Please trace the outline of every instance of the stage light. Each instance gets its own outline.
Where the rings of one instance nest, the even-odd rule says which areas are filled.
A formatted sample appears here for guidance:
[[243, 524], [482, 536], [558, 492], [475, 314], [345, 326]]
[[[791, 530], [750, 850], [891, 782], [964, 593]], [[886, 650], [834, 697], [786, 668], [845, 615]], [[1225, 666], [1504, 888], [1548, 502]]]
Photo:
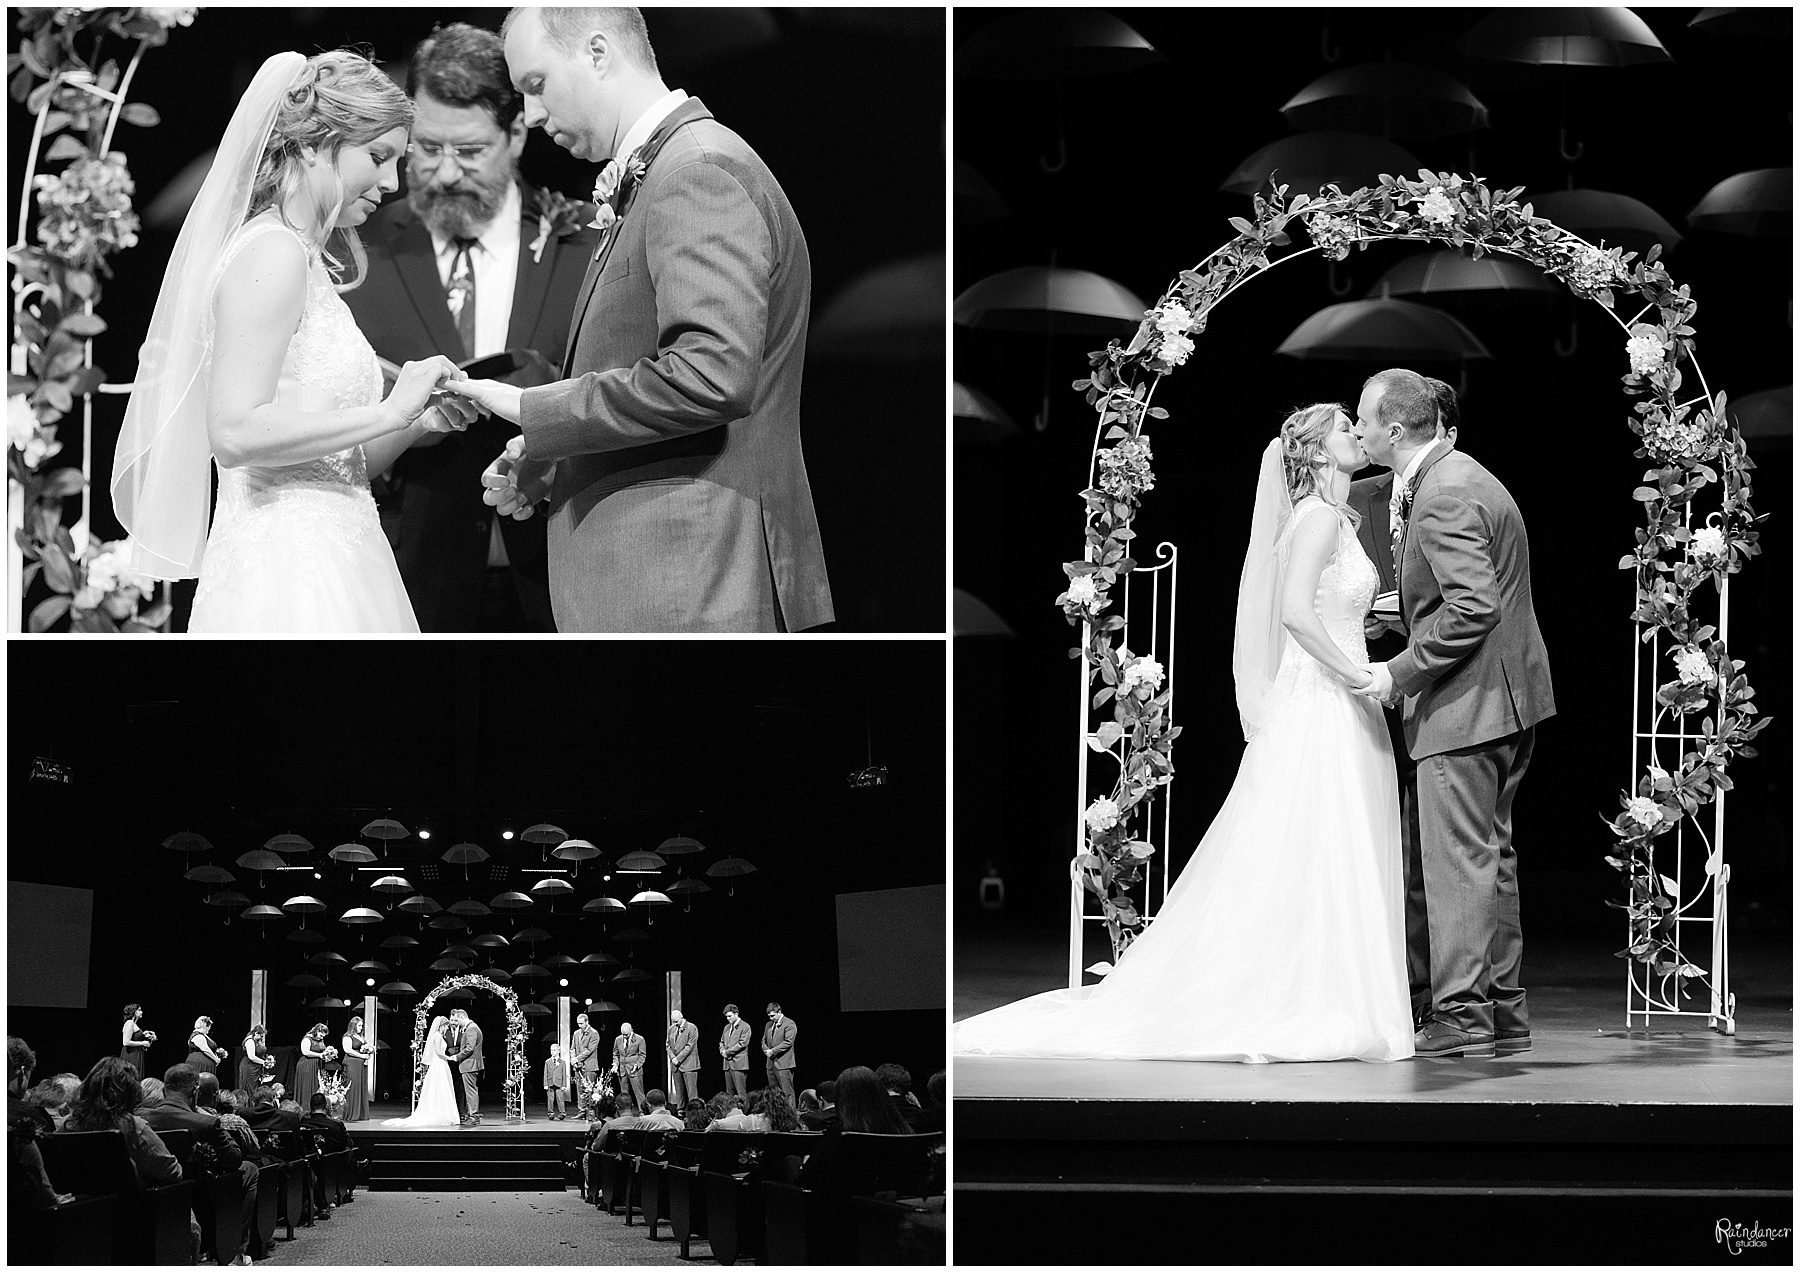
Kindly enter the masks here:
[[610, 874], [603, 874], [603, 882], [610, 882], [611, 878], [612, 878]]
[[420, 828], [417, 833], [418, 837], [423, 840], [428, 840], [430, 837], [430, 833], [428, 829]]
[[319, 871], [314, 871], [314, 876], [315, 880], [322, 880], [322, 875]]
[[514, 832], [510, 830], [504, 830], [502, 834], [502, 839], [509, 841], [514, 838]]
[[566, 988], [569, 984], [568, 980], [565, 978], [560, 979], [559, 985]]
[[366, 979], [366, 985], [371, 988], [375, 986], [376, 982], [373, 978]]

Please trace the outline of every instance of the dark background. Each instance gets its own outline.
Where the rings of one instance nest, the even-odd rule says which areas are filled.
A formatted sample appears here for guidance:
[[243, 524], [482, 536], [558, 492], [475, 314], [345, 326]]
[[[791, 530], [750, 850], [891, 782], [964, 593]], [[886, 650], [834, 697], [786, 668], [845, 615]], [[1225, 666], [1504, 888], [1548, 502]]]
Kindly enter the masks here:
[[[1485, 9], [1114, 10], [1169, 60], [1141, 71], [1044, 83], [956, 76], [956, 158], [975, 164], [1017, 215], [956, 228], [954, 292], [1004, 268], [1055, 263], [1115, 278], [1151, 305], [1176, 276], [1232, 237], [1229, 216], [1251, 216], [1250, 199], [1217, 188], [1244, 157], [1289, 133], [1281, 104], [1326, 71], [1390, 57], [1448, 70], [1490, 108], [1492, 129], [1434, 140], [1401, 140], [1425, 165], [1532, 192], [1575, 185], [1630, 194], [1650, 204], [1687, 236], [1665, 259], [1698, 301], [1697, 350], [1710, 387], [1734, 397], [1791, 383], [1791, 241], [1688, 230], [1686, 212], [1727, 175], [1791, 163], [1791, 13], [1777, 10], [1762, 37], [1713, 36], [1687, 25], [1697, 9], [1636, 9], [1672, 53], [1674, 65], [1616, 70], [1473, 61], [1453, 48]], [[1601, 861], [1614, 839], [1603, 823], [1624, 784], [1631, 717], [1632, 577], [1616, 568], [1642, 515], [1631, 494], [1648, 462], [1634, 458], [1621, 331], [1606, 313], [1564, 293], [1483, 308], [1440, 296], [1406, 298], [1450, 307], [1495, 355], [1469, 364], [1460, 445], [1508, 484], [1532, 533], [1534, 593], [1552, 665], [1559, 714], [1541, 727], [1516, 817], [1525, 922], [1531, 929], [1619, 930], [1617, 874]], [[995, 445], [956, 445], [954, 582], [993, 606], [1018, 636], [958, 640], [955, 909], [960, 923], [1050, 927], [1065, 922], [1075, 819], [1077, 632], [1052, 602], [1066, 584], [1060, 563], [1082, 555], [1080, 500], [1096, 418], [1069, 386], [1105, 337], [1056, 336], [1048, 375], [1043, 336], [956, 328], [955, 377], [995, 397], [1024, 431]], [[1381, 272], [1420, 246], [1394, 243], [1353, 255], [1335, 271], [1355, 289], [1335, 297], [1317, 254], [1250, 283], [1218, 310], [1190, 360], [1156, 391], [1172, 418], [1150, 424], [1157, 480], [1136, 526], [1141, 546], [1169, 540], [1181, 547], [1173, 840], [1179, 869], [1229, 789], [1243, 747], [1230, 686], [1231, 625], [1258, 455], [1289, 408], [1324, 399], [1353, 404], [1376, 364], [1298, 361], [1272, 352], [1304, 318], [1328, 304], [1364, 296]], [[1757, 741], [1762, 756], [1733, 767], [1726, 826], [1736, 932], [1786, 930], [1791, 898], [1791, 449], [1786, 438], [1753, 450], [1764, 553], [1732, 581], [1731, 644], [1774, 723]], [[1006, 882], [1007, 910], [997, 917], [977, 909], [979, 879], [991, 865]], [[996, 12], [958, 7], [952, 33], [958, 48]], [[1559, 94], [1566, 91], [1569, 140], [1586, 148], [1573, 165], [1558, 158]], [[1066, 128], [1067, 169], [1046, 174], [1038, 159], [1055, 151], [1057, 109]], [[1051, 384], [1049, 430], [1032, 429], [1047, 380]], [[1552, 352], [1573, 322], [1579, 342], [1571, 358]], [[1457, 384], [1456, 365], [1418, 366]]]
[[[645, 15], [665, 82], [701, 98], [717, 118], [753, 145], [782, 184], [805, 230], [813, 267], [813, 334], [830, 303], [855, 277], [882, 265], [943, 252], [944, 14], [932, 9], [651, 10]], [[924, 322], [895, 302], [890, 334], [856, 347], [810, 348], [803, 390], [803, 441], [841, 630], [942, 631], [944, 532], [936, 511], [945, 498], [941, 319]], [[255, 70], [273, 52], [359, 46], [404, 81], [404, 65], [416, 43], [437, 26], [458, 20], [498, 30], [506, 9], [368, 8], [207, 8], [142, 60], [130, 96], [159, 110], [163, 122], [148, 131], [121, 123], [113, 144], [129, 157], [140, 215], [175, 174], [213, 147]], [[144, 229], [137, 246], [116, 256], [99, 310], [112, 328], [95, 341], [95, 359], [115, 384], [129, 381], [176, 233]], [[574, 159], [533, 129], [521, 162], [523, 178], [584, 199], [598, 168]], [[96, 396], [95, 529], [106, 540], [120, 535], [107, 492], [123, 396]], [[14, 218], [34, 120], [17, 104], [10, 107], [9, 226]], [[66, 450], [52, 464], [79, 463], [80, 421], [71, 417], [58, 432]], [[192, 582], [178, 588], [177, 626], [183, 628]], [[113, 36], [109, 55], [127, 59], [131, 50]]]
[[[174, 647], [37, 641], [10, 651], [9, 879], [95, 890], [88, 1009], [11, 1008], [8, 1028], [37, 1050], [39, 1075], [86, 1071], [100, 1054], [117, 1053], [122, 1005], [140, 1001], [159, 1040], [147, 1053], [152, 1075], [186, 1058], [189, 1025], [202, 1012], [214, 1018], [216, 1043], [237, 1049], [248, 1026], [250, 968], [270, 969], [270, 1045], [293, 1047], [315, 1019], [328, 1022], [334, 1047], [350, 1010], [305, 1007], [324, 992], [359, 1003], [367, 974], [306, 962], [321, 949], [384, 962], [424, 995], [446, 975], [426, 968], [452, 941], [539, 926], [554, 935], [534, 955], [612, 953], [620, 965], [563, 969], [574, 997], [612, 1000], [623, 1010], [596, 1018], [607, 1052], [623, 1018], [648, 1040], [647, 1086], [660, 1086], [664, 1056], [663, 972], [682, 971], [685, 1012], [700, 1027], [705, 1092], [721, 1088], [716, 1048], [725, 1002], [736, 1002], [761, 1036], [764, 1003], [777, 999], [799, 1026], [797, 1080], [808, 1086], [852, 1064], [904, 1063], [919, 1085], [944, 1062], [942, 1009], [839, 1013], [836, 894], [942, 883], [944, 852], [944, 652], [940, 643], [182, 643]], [[529, 888], [540, 877], [517, 868], [568, 865], [500, 831], [550, 821], [600, 847], [556, 903], [472, 918], [466, 930], [433, 929], [368, 886], [377, 878], [326, 856], [342, 841], [381, 848], [359, 828], [384, 815], [433, 836], [393, 841], [382, 860], [442, 905]], [[311, 892], [330, 908], [305, 920], [328, 944], [291, 942], [297, 915], [258, 923], [202, 901], [215, 888], [182, 878], [197, 863], [219, 863], [238, 878], [227, 887], [268, 905]], [[624, 900], [730, 856], [746, 858], [759, 869], [691, 900], [602, 920], [581, 905], [604, 892]], [[417, 999], [385, 996], [381, 1091], [399, 1094]], [[300, 871], [256, 875], [234, 859], [287, 831], [307, 837], [320, 880]], [[672, 858], [662, 875], [601, 878], [618, 856], [682, 833], [702, 841], [706, 853]], [[498, 997], [479, 991], [467, 1006], [488, 1037], [490, 1099], [498, 1099], [506, 1037]], [[533, 1017], [527, 1092], [535, 1097], [553, 1017]], [[39, 754], [73, 765], [73, 785], [27, 781]], [[438, 860], [457, 841], [477, 842], [492, 856], [464, 872]], [[873, 759], [891, 773], [888, 786], [854, 791], [845, 780]], [[184, 856], [161, 843], [183, 829], [202, 833], [216, 850]], [[336, 918], [353, 905], [382, 910], [381, 923], [351, 927]], [[532, 948], [517, 943], [497, 953], [503, 972], [532, 961]], [[523, 1005], [557, 990], [551, 982], [512, 981]], [[325, 978], [328, 992], [282, 984], [302, 971]], [[399, 932], [419, 938], [418, 948], [381, 950], [380, 941]], [[612, 983], [623, 965], [650, 970], [652, 981]], [[944, 963], [908, 970], [942, 990]], [[644, 942], [618, 940], [627, 925], [650, 935]]]

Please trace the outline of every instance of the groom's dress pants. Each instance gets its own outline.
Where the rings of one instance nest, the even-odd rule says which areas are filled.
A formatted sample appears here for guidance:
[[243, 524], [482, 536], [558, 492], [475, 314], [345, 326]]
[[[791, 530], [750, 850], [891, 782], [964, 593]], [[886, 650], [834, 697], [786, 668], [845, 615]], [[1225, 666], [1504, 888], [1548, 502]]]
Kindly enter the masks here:
[[1477, 1033], [1530, 1029], [1524, 992], [1520, 984], [1522, 949], [1516, 857], [1512, 841], [1512, 809], [1517, 788], [1529, 764], [1534, 742], [1533, 727], [1487, 743], [1423, 758], [1418, 765], [1417, 786], [1423, 873], [1429, 901], [1430, 961], [1433, 995], [1438, 1013], [1459, 1029]]
[[447, 1059], [443, 1062], [449, 1070], [453, 1096], [455, 1100], [460, 1118], [465, 1119], [469, 1117], [471, 1111], [467, 1107], [464, 1087], [461, 1080], [462, 1076], [458, 1071], [456, 1062]]
[[479, 1111], [479, 1090], [480, 1070], [464, 1071], [459, 1077], [465, 1094], [466, 1115], [471, 1118], [478, 1117]]

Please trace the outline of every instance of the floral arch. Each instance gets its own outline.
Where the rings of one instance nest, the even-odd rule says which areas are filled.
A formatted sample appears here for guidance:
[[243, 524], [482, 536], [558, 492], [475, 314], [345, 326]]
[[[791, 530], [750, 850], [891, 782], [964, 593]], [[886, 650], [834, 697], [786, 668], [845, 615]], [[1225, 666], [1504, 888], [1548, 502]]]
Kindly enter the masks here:
[[[1084, 843], [1071, 867], [1081, 886], [1098, 899], [1116, 956], [1147, 923], [1128, 894], [1157, 848], [1130, 831], [1134, 812], [1172, 780], [1170, 697], [1161, 665], [1124, 647], [1125, 615], [1108, 613], [1111, 589], [1134, 570], [1131, 522], [1154, 480], [1145, 425], [1169, 413], [1150, 404], [1160, 379], [1185, 364], [1219, 303], [1253, 277], [1315, 251], [1335, 262], [1379, 239], [1441, 243], [1472, 254], [1503, 253], [1529, 262], [1603, 308], [1622, 329], [1629, 368], [1623, 389], [1637, 401], [1627, 422], [1651, 464], [1632, 496], [1645, 506], [1645, 523], [1619, 567], [1636, 572], [1635, 620], [1644, 647], [1656, 640], [1670, 659], [1655, 695], [1647, 764], [1606, 822], [1617, 841], [1606, 860], [1626, 877], [1630, 958], [1664, 981], [1705, 975], [1680, 955], [1674, 924], [1684, 907], [1674, 880], [1653, 868], [1652, 842], [1689, 820], [1707, 846], [1707, 876], [1722, 869], [1723, 845], [1707, 839], [1695, 815], [1732, 786], [1725, 769], [1763, 728], [1741, 661], [1730, 659], [1721, 626], [1698, 624], [1689, 612], [1692, 595], [1709, 581], [1724, 602], [1727, 579], [1758, 551], [1747, 448], [1725, 414], [1726, 395], [1711, 393], [1694, 353], [1690, 289], [1673, 283], [1654, 245], [1641, 261], [1619, 248], [1597, 248], [1516, 202], [1523, 188], [1497, 193], [1479, 178], [1421, 170], [1417, 182], [1383, 175], [1379, 184], [1346, 194], [1334, 186], [1288, 199], [1284, 185], [1254, 199], [1254, 220], [1230, 218], [1237, 236], [1174, 281], [1123, 348], [1117, 340], [1089, 356], [1090, 376], [1073, 383], [1099, 415], [1089, 479], [1084, 559], [1063, 565], [1070, 585], [1056, 600], [1070, 622], [1083, 629], [1082, 657], [1094, 712], [1111, 702], [1112, 716], [1087, 737], [1089, 748], [1112, 754], [1120, 766], [1113, 792], [1086, 805]], [[1694, 526], [1692, 500], [1703, 488], [1720, 484], [1720, 507]], [[1674, 737], [1684, 749], [1672, 769], [1659, 766], [1655, 740]], [[1289, 246], [1288, 224], [1301, 221], [1312, 244], [1270, 259], [1271, 250]], [[1699, 727], [1659, 734], [1668, 717], [1705, 716]], [[1685, 362], [1699, 382], [1700, 395], [1679, 402]], [[1618, 310], [1620, 295], [1640, 297], [1644, 306], [1627, 319]]]
[[441, 996], [459, 989], [481, 989], [491, 992], [502, 1000], [507, 1012], [507, 1068], [503, 1087], [506, 1119], [524, 1121], [524, 1083], [526, 1071], [525, 1048], [528, 1032], [527, 1021], [514, 991], [480, 974], [460, 974], [447, 977], [424, 997], [415, 1011], [415, 1026], [412, 1043], [414, 1063], [413, 1103], [415, 1108], [425, 1073], [422, 1055], [432, 1007]]

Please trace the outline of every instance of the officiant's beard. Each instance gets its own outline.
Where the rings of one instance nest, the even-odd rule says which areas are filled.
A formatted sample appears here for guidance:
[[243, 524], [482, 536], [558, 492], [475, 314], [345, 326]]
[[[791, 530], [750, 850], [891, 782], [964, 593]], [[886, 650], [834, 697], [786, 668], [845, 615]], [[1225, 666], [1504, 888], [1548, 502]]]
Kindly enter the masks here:
[[500, 173], [490, 181], [479, 180], [466, 173], [456, 186], [447, 188], [433, 184], [419, 186], [408, 192], [408, 204], [433, 233], [445, 238], [478, 237], [494, 221], [505, 201], [508, 189], [515, 179], [515, 172]]

